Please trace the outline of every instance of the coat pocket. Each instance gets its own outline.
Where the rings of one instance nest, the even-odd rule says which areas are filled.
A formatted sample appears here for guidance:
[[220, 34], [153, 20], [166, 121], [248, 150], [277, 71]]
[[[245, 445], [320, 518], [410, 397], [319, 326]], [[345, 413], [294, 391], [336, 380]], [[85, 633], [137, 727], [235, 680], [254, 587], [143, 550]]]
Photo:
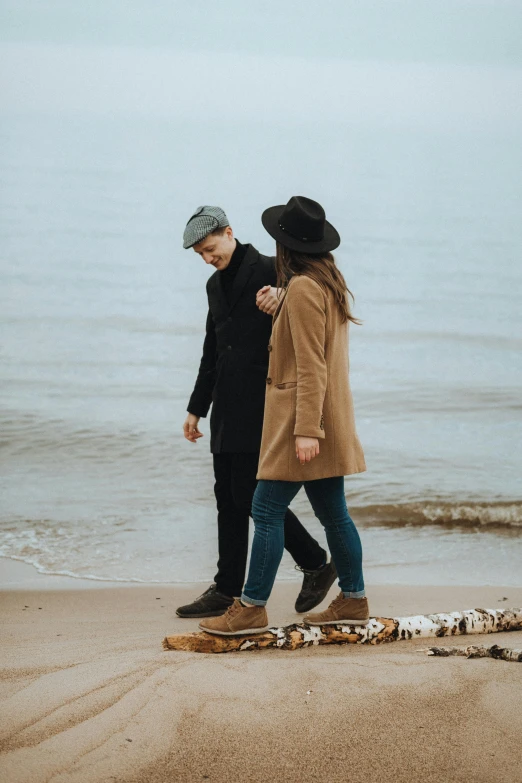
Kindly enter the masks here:
[[274, 383], [267, 389], [263, 429], [262, 449], [276, 455], [286, 462], [287, 455], [292, 452], [294, 439], [293, 432], [295, 427], [296, 411], [296, 397], [297, 381], [282, 383]]

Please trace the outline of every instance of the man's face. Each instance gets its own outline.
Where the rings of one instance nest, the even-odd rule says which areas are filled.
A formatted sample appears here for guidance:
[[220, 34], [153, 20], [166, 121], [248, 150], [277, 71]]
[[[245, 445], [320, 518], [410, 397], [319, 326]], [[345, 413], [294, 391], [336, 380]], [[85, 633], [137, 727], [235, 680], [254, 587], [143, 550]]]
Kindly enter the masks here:
[[220, 271], [224, 270], [229, 264], [236, 244], [231, 227], [227, 227], [222, 235], [214, 234], [210, 235], [200, 242], [193, 246], [194, 251], [202, 257], [206, 264], [211, 264], [216, 269]]

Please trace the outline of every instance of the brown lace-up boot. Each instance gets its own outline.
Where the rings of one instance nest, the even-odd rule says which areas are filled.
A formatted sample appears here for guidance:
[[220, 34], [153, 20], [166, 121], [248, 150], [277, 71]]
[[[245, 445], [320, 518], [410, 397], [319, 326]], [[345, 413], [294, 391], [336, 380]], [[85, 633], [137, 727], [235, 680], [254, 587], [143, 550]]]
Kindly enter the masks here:
[[342, 591], [332, 602], [328, 608], [322, 612], [307, 615], [302, 619], [306, 624], [316, 626], [341, 624], [356, 625], [366, 625], [369, 620], [369, 615], [368, 602], [366, 598], [345, 598]]
[[214, 634], [225, 636], [236, 636], [254, 633], [261, 633], [268, 630], [268, 618], [265, 606], [243, 606], [239, 599], [235, 599], [233, 603], [224, 614], [218, 617], [206, 619], [199, 623], [199, 627], [204, 631]]

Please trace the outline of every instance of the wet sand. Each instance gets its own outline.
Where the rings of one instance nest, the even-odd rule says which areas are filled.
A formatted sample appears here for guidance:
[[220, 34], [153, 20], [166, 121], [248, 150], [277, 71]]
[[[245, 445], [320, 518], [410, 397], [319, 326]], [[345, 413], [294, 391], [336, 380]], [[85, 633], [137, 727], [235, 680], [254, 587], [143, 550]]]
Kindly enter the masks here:
[[[30, 583], [26, 565], [15, 564], [8, 574], [11, 587], [0, 592], [2, 681], [1, 685], [0, 775], [10, 783], [106, 783], [155, 783], [203, 781], [330, 781], [342, 783], [374, 780], [497, 783], [522, 781], [522, 713], [520, 709], [522, 666], [488, 659], [432, 658], [416, 651], [426, 640], [371, 646], [321, 647], [292, 652], [270, 651], [211, 656], [163, 651], [161, 644], [164, 635], [198, 627], [195, 620], [182, 621], [175, 617], [175, 607], [202, 591], [205, 586], [131, 586], [70, 589], [71, 580], [34, 575]], [[490, 607], [522, 606], [522, 588], [369, 586], [371, 614], [385, 616]], [[297, 621], [292, 608], [299, 583], [277, 583], [270, 609], [270, 621], [277, 624]], [[522, 632], [457, 638], [454, 644], [493, 643], [522, 647]]]

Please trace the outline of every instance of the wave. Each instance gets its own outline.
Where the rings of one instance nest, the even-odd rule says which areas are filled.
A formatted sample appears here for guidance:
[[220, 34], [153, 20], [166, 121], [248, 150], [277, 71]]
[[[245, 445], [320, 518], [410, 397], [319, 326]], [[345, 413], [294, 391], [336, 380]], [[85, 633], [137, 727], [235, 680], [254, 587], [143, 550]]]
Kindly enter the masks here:
[[[174, 531], [169, 525], [164, 530], [165, 535], [151, 537], [148, 523], [138, 530], [120, 529], [127, 521], [106, 518], [68, 522], [63, 520], [22, 518], [0, 521], [0, 556], [31, 565], [41, 574], [111, 583], [163, 584], [203, 582], [212, 578], [215, 557], [213, 536], [203, 540], [203, 551], [199, 545], [187, 547], [187, 530]], [[444, 546], [434, 546], [436, 563], [458, 550], [463, 558], [476, 557], [478, 552], [494, 561], [500, 574], [506, 557], [511, 558], [511, 569], [519, 551], [522, 538], [522, 501], [473, 502], [440, 500], [418, 501], [413, 502], [351, 506], [355, 521], [376, 545], [373, 565], [383, 569], [403, 568], [405, 562], [422, 567], [427, 549], [442, 538]], [[293, 570], [279, 573], [278, 578], [294, 578]]]
[[437, 525], [454, 528], [459, 527], [470, 529], [483, 528], [503, 528], [522, 531], [522, 501], [477, 502], [433, 501], [419, 501], [406, 503], [373, 505], [357, 507], [357, 520], [369, 524], [404, 526], [415, 526]]
[[32, 413], [19, 413], [11, 416], [7, 415], [1, 417], [0, 451], [5, 458], [22, 455], [37, 459], [51, 452], [54, 456], [62, 454], [70, 461], [74, 459], [85, 459], [111, 464], [125, 458], [132, 459], [144, 454], [157, 453], [158, 449], [166, 450], [169, 444], [167, 436], [154, 430], [148, 431], [143, 428], [134, 430], [129, 427], [116, 426], [112, 429], [105, 429], [101, 426], [79, 427], [60, 419], [47, 419]]

